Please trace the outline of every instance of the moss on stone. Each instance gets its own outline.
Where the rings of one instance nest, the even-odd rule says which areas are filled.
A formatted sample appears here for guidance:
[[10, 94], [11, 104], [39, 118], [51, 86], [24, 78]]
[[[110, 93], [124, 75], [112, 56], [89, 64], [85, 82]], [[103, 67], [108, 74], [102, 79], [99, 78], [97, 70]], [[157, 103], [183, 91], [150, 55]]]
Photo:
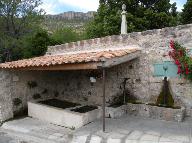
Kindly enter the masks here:
[[167, 81], [165, 81], [166, 80], [168, 79], [164, 79], [164, 86], [163, 84], [163, 86], [156, 102], [156, 105], [159, 106], [172, 107], [170, 108], [174, 107], [174, 100], [169, 87], [169, 82]]
[[137, 99], [134, 95], [133, 96], [127, 88], [125, 91], [124, 89], [124, 93], [119, 93], [113, 98], [111, 103], [110, 106], [120, 106], [124, 104], [124, 102], [127, 103], [134, 103], [132, 104], [137, 103], [138, 103], [137, 100]]

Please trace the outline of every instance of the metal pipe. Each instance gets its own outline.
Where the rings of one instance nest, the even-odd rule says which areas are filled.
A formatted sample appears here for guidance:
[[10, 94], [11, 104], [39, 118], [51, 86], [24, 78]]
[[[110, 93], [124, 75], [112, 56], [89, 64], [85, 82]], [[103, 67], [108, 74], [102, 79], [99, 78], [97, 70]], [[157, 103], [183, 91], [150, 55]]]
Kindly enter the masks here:
[[103, 70], [103, 108], [102, 106], [103, 110], [103, 132], [105, 132], [105, 99], [106, 101], [105, 96], [105, 86], [106, 76], [106, 72], [104, 67]]

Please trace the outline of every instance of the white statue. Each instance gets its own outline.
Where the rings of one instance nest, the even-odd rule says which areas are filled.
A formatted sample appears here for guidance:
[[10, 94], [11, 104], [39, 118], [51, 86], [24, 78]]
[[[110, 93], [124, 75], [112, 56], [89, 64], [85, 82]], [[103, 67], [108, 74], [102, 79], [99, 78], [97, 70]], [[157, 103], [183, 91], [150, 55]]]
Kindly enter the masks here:
[[121, 14], [122, 16], [121, 30], [121, 34], [127, 34], [127, 25], [126, 14], [127, 14], [126, 10], [126, 6], [124, 3], [122, 6], [122, 10], [123, 10]]

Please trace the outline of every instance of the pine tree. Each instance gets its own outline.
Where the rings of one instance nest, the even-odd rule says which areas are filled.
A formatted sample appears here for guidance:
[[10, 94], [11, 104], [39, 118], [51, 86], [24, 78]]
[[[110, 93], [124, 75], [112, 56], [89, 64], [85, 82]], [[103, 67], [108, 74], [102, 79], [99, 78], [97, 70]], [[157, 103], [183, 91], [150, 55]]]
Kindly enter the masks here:
[[129, 32], [137, 31], [141, 31], [149, 29], [154, 29], [166, 27], [175, 25], [173, 21], [173, 17], [172, 15], [174, 11], [170, 12], [175, 9], [174, 5], [170, 5], [170, 0], [118, 0], [120, 1], [114, 0], [100, 0], [100, 5], [94, 20], [87, 26], [87, 31], [89, 38], [99, 37], [103, 36], [116, 34], [120, 34], [121, 12], [121, 8], [124, 3], [127, 7], [126, 12], [127, 10], [128, 31]]
[[192, 23], [192, 0], [187, 0], [186, 4], [184, 6], [183, 13], [182, 11], [181, 17], [181, 21], [183, 24], [187, 24]]

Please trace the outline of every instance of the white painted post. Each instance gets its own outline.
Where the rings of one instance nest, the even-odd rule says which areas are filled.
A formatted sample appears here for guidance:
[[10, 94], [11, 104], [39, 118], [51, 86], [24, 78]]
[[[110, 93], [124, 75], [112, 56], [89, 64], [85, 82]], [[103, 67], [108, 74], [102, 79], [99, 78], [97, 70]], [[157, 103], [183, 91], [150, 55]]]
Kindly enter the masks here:
[[122, 16], [121, 30], [121, 34], [127, 34], [127, 26], [126, 13], [127, 13], [126, 10], [126, 6], [124, 3], [122, 6], [122, 10], [123, 10], [121, 14]]

